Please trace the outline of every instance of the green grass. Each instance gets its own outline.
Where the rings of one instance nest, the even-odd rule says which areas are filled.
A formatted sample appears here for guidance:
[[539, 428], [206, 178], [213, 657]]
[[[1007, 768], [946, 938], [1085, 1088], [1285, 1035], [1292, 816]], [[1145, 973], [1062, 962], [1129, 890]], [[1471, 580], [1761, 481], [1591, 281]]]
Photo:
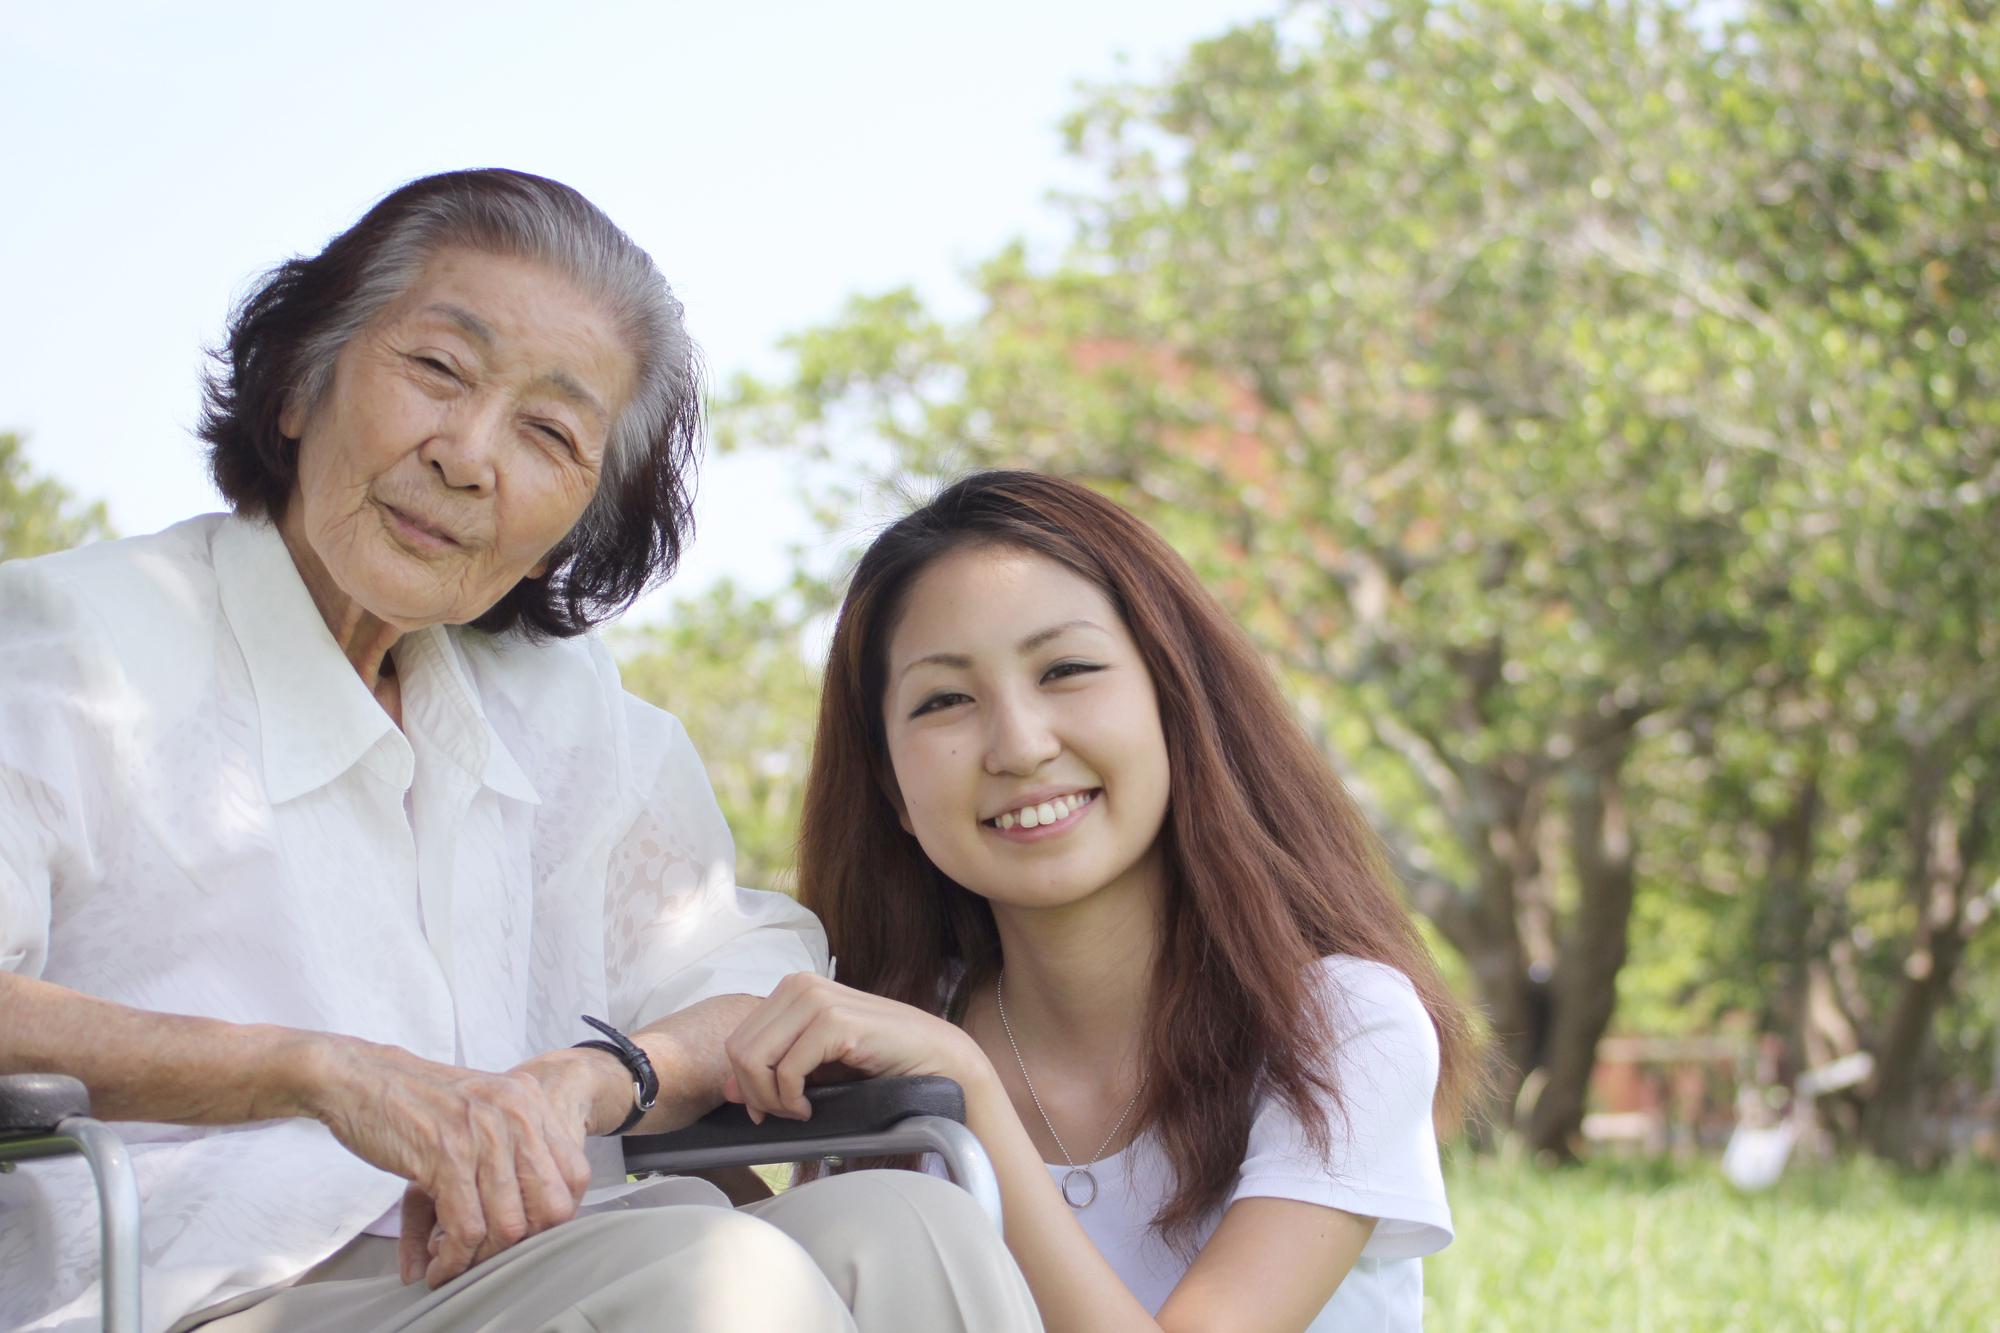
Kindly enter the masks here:
[[1551, 1173], [1508, 1162], [1462, 1158], [1446, 1170], [1458, 1239], [1426, 1265], [1427, 1326], [1433, 1333], [1574, 1330], [1701, 1331], [2000, 1330], [2000, 1171], [1967, 1167], [1932, 1176], [1903, 1176], [1869, 1161], [1795, 1168], [1772, 1191], [1747, 1197], [1734, 1192], [1711, 1163], [1601, 1162]]
[[[1555, 1172], [1463, 1153], [1446, 1171], [1457, 1237], [1448, 1250], [1426, 1261], [1426, 1327], [1429, 1333], [1683, 1333], [1896, 1333], [2000, 1333], [2000, 1170], [1969, 1167], [1927, 1176], [1904, 1175], [1870, 1161], [1792, 1168], [1774, 1190], [1746, 1197], [1727, 1185], [1712, 1162], [1602, 1161]], [[757, 1169], [775, 1190], [789, 1184], [789, 1166]]]

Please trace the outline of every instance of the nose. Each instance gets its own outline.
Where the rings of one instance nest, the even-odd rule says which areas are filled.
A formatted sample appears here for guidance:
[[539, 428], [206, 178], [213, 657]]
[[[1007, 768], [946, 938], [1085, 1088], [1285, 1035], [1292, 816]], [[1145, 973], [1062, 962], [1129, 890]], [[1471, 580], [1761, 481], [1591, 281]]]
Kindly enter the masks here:
[[987, 714], [989, 721], [984, 759], [985, 770], [992, 776], [1030, 776], [1062, 752], [1062, 743], [1048, 716], [1033, 697], [1018, 699], [1002, 696], [989, 703]]
[[419, 458], [448, 489], [479, 494], [491, 493], [497, 478], [507, 411], [504, 403], [476, 400], [449, 414], [419, 448]]

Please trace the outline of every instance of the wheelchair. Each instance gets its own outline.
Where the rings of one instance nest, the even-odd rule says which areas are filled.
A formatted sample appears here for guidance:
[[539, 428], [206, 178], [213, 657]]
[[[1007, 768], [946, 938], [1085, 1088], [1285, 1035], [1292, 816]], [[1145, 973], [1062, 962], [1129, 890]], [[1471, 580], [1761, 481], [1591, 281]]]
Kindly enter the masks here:
[[[770, 1118], [754, 1125], [741, 1106], [726, 1104], [681, 1130], [659, 1135], [628, 1135], [623, 1139], [628, 1175], [681, 1174], [732, 1167], [803, 1162], [827, 1157], [931, 1152], [938, 1154], [952, 1180], [971, 1194], [998, 1230], [1002, 1224], [999, 1185], [985, 1151], [964, 1124], [963, 1092], [953, 1080], [939, 1077], [904, 1077], [822, 1085], [806, 1090], [814, 1114], [805, 1122]], [[93, 1173], [99, 1198], [102, 1312], [105, 1333], [137, 1333], [141, 1326], [141, 1200], [129, 1153], [112, 1128], [91, 1117], [87, 1090], [74, 1078], [44, 1074], [0, 1075], [0, 1173], [40, 1158], [81, 1154]]]

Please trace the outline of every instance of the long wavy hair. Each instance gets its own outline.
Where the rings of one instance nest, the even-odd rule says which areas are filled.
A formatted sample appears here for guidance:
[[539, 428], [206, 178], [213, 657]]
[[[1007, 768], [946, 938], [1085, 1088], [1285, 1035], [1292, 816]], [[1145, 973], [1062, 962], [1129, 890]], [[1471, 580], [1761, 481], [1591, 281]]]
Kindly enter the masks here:
[[1281, 1098], [1324, 1153], [1333, 1138], [1322, 1104], [1341, 1102], [1327, 1055], [1339, 1033], [1313, 987], [1316, 960], [1337, 953], [1383, 962], [1407, 975], [1435, 1024], [1442, 1059], [1435, 1113], [1443, 1130], [1456, 1123], [1472, 1062], [1468, 1017], [1445, 985], [1393, 883], [1377, 840], [1290, 710], [1256, 649], [1178, 555], [1141, 520], [1081, 485], [1036, 473], [991, 470], [962, 478], [879, 535], [856, 567], [833, 633], [798, 849], [801, 899], [823, 921], [844, 982], [936, 1013], [954, 974], [976, 981], [1000, 965], [1000, 942], [989, 904], [943, 875], [901, 825], [883, 718], [887, 646], [916, 577], [944, 554], [988, 544], [1039, 553], [1092, 582], [1113, 601], [1138, 646], [1156, 689], [1170, 768], [1170, 800], [1161, 833], [1168, 883], [1142, 1047], [1147, 1084], [1135, 1117], [1165, 1151], [1176, 1185], [1152, 1225], [1184, 1249], [1204, 1219], [1225, 1202], [1245, 1154], [1257, 1094]]

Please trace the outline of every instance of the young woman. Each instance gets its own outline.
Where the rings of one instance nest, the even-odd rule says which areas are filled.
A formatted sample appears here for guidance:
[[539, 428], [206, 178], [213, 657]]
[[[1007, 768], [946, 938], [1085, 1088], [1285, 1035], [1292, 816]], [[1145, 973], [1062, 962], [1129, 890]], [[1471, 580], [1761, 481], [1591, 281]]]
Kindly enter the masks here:
[[991, 472], [965, 478], [884, 532], [859, 563], [834, 634], [800, 840], [801, 897], [824, 921], [844, 985], [807, 974], [788, 979], [731, 1037], [731, 1095], [760, 1117], [805, 1115], [802, 1085], [831, 1065], [869, 1075], [945, 1074], [965, 1088], [969, 1124], [991, 1153], [1002, 1186], [1008, 1239], [1051, 1331], [1415, 1329], [1422, 1323], [1421, 1258], [1452, 1238], [1433, 1126], [1452, 1117], [1469, 1064], [1466, 1020], [1439, 978], [1363, 820], [1298, 725], [1248, 640], [1160, 537], [1116, 505], [1073, 483], [1024, 472]]

